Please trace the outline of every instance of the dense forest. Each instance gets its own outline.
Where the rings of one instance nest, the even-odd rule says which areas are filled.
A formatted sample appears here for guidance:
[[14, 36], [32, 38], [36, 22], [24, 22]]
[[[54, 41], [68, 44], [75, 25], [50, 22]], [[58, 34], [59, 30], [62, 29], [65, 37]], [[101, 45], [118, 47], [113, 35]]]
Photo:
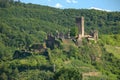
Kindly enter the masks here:
[[[38, 5], [29, 3], [30, 4], [26, 4], [19, 1], [21, 0], [16, 1], [12, 0], [0, 0], [0, 80], [120, 80], [120, 44], [120, 12], [110, 12], [102, 11], [91, 9], [59, 9], [47, 6]], [[85, 39], [83, 39], [83, 41], [81, 45], [81, 47], [76, 46], [72, 40], [66, 40], [62, 41], [58, 39], [57, 38], [57, 42], [59, 42], [59, 46], [58, 47], [54, 47], [54, 49], [51, 49], [47, 47], [46, 49], [40, 51], [36, 51], [36, 49], [39, 49], [40, 45], [38, 44], [43, 44], [41, 45], [45, 46], [45, 41], [48, 34], [55, 34], [56, 32], [57, 31], [62, 32], [65, 34], [70, 30], [77, 33], [76, 28], [77, 28], [75, 20], [76, 17], [82, 17], [80, 16], [84, 16], [85, 20], [85, 34], [90, 34], [91, 30], [95, 29], [99, 31], [99, 40], [95, 43], [91, 41], [90, 43]]]

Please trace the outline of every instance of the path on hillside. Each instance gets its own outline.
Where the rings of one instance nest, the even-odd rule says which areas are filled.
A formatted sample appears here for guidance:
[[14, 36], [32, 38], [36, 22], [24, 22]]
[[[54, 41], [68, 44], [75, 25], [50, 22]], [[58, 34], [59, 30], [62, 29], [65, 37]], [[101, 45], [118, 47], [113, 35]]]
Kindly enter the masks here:
[[82, 74], [83, 79], [81, 80], [86, 80], [86, 78], [90, 76], [94, 76], [99, 77], [101, 75], [100, 72], [93, 72], [95, 71], [91, 72], [83, 73]]

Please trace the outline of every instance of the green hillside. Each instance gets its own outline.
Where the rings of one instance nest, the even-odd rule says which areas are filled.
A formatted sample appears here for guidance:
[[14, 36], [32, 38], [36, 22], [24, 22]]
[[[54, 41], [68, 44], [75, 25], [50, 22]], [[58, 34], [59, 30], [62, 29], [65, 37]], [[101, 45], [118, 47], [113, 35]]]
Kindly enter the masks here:
[[[120, 78], [120, 42], [120, 12], [108, 12], [96, 10], [82, 9], [58, 9], [47, 6], [38, 5], [29, 3], [30, 4], [27, 4], [19, 2], [12, 0], [0, 0], [0, 80], [119, 80]], [[64, 34], [68, 33], [69, 30], [71, 30], [71, 33], [77, 33], [76, 29], [77, 29], [75, 18], [78, 17], [79, 15], [79, 17], [84, 16], [85, 20], [85, 34], [89, 34], [92, 30], [98, 30], [99, 32], [99, 39], [96, 44], [93, 40], [89, 42], [85, 39], [83, 39], [83, 41], [80, 47], [78, 47], [72, 39], [55, 39], [54, 43], [53, 45], [49, 45], [49, 40], [47, 40], [48, 33], [50, 35], [54, 35], [58, 32], [60, 32]], [[75, 34], [74, 37], [75, 39]]]

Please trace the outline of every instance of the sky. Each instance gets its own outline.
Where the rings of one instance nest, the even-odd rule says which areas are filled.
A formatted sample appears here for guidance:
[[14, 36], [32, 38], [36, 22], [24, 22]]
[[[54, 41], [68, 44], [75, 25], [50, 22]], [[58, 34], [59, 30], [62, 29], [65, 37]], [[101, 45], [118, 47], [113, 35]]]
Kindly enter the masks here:
[[79, 9], [94, 9], [108, 11], [119, 11], [120, 13], [120, 0], [19, 0], [22, 2], [26, 3], [30, 3], [44, 5], [53, 7], [58, 8], [64, 9], [68, 8]]

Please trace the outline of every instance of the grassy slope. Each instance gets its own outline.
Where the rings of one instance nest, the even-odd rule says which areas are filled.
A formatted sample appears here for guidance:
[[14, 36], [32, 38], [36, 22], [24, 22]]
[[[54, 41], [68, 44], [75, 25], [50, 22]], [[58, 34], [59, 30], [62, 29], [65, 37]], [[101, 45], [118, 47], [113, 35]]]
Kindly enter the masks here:
[[110, 53], [113, 53], [115, 57], [118, 57], [116, 58], [120, 59], [120, 47], [109, 45], [105, 45], [106, 50]]
[[104, 46], [108, 52], [114, 54], [114, 56], [118, 58], [119, 60], [120, 58], [120, 34], [117, 34], [113, 35], [101, 35], [100, 37], [101, 41], [106, 45]]

